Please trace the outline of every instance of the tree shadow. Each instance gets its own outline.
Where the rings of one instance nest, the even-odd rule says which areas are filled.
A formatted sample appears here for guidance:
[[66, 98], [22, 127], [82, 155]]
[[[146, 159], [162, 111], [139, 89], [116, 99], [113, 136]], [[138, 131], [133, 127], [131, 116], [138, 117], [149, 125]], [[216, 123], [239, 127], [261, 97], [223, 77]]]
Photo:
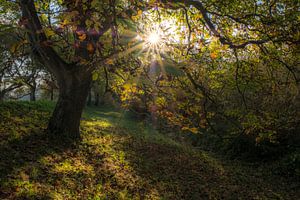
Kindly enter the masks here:
[[[272, 183], [272, 177], [263, 176], [254, 171], [243, 171], [247, 169], [240, 166], [231, 169], [232, 165], [227, 166], [207, 154], [197, 152], [172, 144], [168, 144], [163, 141], [151, 141], [140, 138], [132, 137], [120, 143], [120, 149], [126, 153], [126, 158], [132, 167], [137, 176], [150, 183], [142, 189], [149, 190], [144, 193], [151, 193], [151, 190], [156, 190], [158, 194], [159, 199], [186, 199], [190, 200], [207, 199], [256, 199], [254, 198], [273, 199], [284, 198], [293, 199], [299, 195], [297, 191], [291, 187], [287, 187], [284, 182], [280, 183], [275, 176]], [[277, 182], [277, 186], [272, 184]], [[265, 182], [266, 178], [270, 179]], [[296, 184], [294, 187], [297, 188]]]
[[269, 199], [286, 198], [293, 199], [300, 195], [295, 188], [299, 188], [299, 184], [294, 184], [289, 187], [286, 186], [287, 180], [281, 179], [281, 177], [275, 177], [256, 171], [256, 168], [244, 166], [238, 166], [242, 163], [227, 164], [203, 152], [201, 153], [192, 151], [188, 148], [184, 149], [184, 145], [180, 145], [177, 141], [173, 141], [160, 134], [149, 126], [141, 125], [140, 127], [137, 119], [133, 119], [116, 110], [112, 111], [110, 109], [93, 112], [95, 117], [100, 120], [106, 119], [112, 124], [118, 128], [116, 132], [113, 131], [109, 134], [123, 138], [117, 141], [118, 145], [115, 148], [124, 153], [127, 161], [132, 169], [130, 172], [123, 172], [135, 176], [142, 180], [137, 182], [136, 186], [127, 189], [133, 193], [138, 193], [140, 197], [145, 198], [150, 194], [154, 195], [158, 199], [247, 199], [264, 198]]
[[149, 184], [147, 193], [151, 193], [151, 190], [156, 190], [160, 197], [164, 199], [190, 199], [188, 200], [219, 198], [223, 197], [222, 193], [225, 195], [227, 189], [220, 187], [222, 181], [222, 176], [224, 172], [221, 166], [216, 166], [217, 164], [207, 160], [203, 157], [187, 151], [177, 146], [169, 144], [164, 144], [153, 142], [154, 143], [148, 142], [142, 140], [138, 141], [131, 141], [137, 138], [125, 141], [122, 145], [121, 149], [126, 152], [126, 157], [132, 167], [137, 175], [148, 182]]
[[[12, 199], [26, 199], [26, 194], [17, 196], [12, 195], [16, 191], [11, 191], [10, 184], [22, 184], [21, 181], [26, 182], [30, 181], [28, 176], [35, 173], [34, 177], [43, 176], [44, 171], [42, 170], [45, 166], [38, 161], [43, 157], [49, 155], [55, 154], [59, 154], [73, 148], [77, 145], [71, 142], [66, 142], [53, 138], [48, 137], [48, 135], [42, 131], [39, 133], [34, 133], [23, 136], [10, 140], [6, 141], [2, 141], [0, 148], [1, 155], [0, 170], [0, 198], [3, 199], [9, 198]], [[33, 193], [30, 195], [30, 199], [47, 199], [47, 195], [45, 194], [34, 197], [37, 195]], [[40, 171], [33, 172], [29, 170], [35, 169]], [[20, 182], [15, 181], [19, 178]]]

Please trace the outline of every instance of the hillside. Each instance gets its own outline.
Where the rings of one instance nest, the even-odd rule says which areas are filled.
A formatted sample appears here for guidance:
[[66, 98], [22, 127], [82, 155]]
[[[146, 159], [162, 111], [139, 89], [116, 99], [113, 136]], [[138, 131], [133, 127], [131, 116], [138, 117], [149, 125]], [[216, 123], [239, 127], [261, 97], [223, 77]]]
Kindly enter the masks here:
[[47, 138], [43, 131], [49, 118], [53, 105], [47, 102], [30, 103], [26, 102], [6, 102], [0, 104], [0, 199], [173, 199], [295, 199], [300, 199], [299, 183], [290, 181], [280, 176], [275, 175], [267, 168], [226, 159], [208, 152], [198, 150], [189, 145], [170, 138], [154, 130], [149, 126], [127, 116], [125, 112], [106, 107], [99, 108], [93, 107], [86, 109], [82, 121], [82, 141], [71, 144], [67, 144], [60, 140]]

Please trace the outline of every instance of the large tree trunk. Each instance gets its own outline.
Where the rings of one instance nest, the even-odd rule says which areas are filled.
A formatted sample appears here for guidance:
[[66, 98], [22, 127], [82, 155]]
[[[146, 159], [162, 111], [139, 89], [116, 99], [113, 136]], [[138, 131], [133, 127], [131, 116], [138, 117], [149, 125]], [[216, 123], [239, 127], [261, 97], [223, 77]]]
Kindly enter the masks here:
[[81, 115], [87, 99], [88, 93], [90, 86], [91, 80], [90, 76], [86, 77], [83, 77], [78, 74], [70, 75], [65, 76], [63, 80], [58, 80], [59, 88], [59, 97], [55, 108], [51, 118], [48, 125], [48, 129], [49, 134], [56, 136], [62, 137], [66, 137], [72, 139], [78, 139], [80, 136], [79, 128], [80, 124]]

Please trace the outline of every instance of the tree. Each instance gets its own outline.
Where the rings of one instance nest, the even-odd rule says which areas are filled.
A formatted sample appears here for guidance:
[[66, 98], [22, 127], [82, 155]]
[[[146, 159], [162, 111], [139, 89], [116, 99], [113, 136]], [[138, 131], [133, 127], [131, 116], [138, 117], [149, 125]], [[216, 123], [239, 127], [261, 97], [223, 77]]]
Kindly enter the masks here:
[[[59, 96], [58, 101], [48, 126], [48, 132], [55, 135], [64, 135], [71, 138], [79, 138], [79, 132], [80, 118], [91, 83], [92, 72], [97, 67], [85, 64], [92, 59], [93, 54], [96, 42], [111, 28], [113, 16], [109, 12], [107, 16], [102, 15], [101, 17], [105, 17], [101, 24], [101, 29], [86, 32], [90, 29], [88, 27], [87, 29], [88, 21], [91, 17], [92, 1], [64, 1], [62, 5], [66, 7], [68, 16], [75, 12], [76, 14], [71, 19], [77, 26], [74, 34], [73, 34], [78, 43], [79, 47], [75, 51], [75, 56], [81, 62], [66, 62], [53, 48], [49, 43], [49, 39], [46, 35], [45, 29], [42, 25], [40, 20], [33, 0], [21, 0], [20, 5], [22, 12], [22, 22], [21, 22], [28, 31], [28, 37], [35, 54], [36, 59], [45, 64], [48, 69], [56, 77], [59, 88]], [[101, 11], [103, 12], [106, 6], [110, 8], [108, 1], [102, 4], [104, 7]]]
[[[296, 13], [298, 3], [296, 1], [271, 3], [263, 1], [254, 1], [252, 5], [239, 1], [229, 1], [225, 3], [210, 1], [179, 0], [173, 1], [164, 0], [160, 1], [124, 1], [108, 0], [104, 1], [94, 0], [74, 0], [57, 1], [52, 8], [60, 10], [62, 14], [51, 14], [51, 6], [44, 1], [20, 0], [20, 6], [22, 13], [20, 24], [26, 28], [30, 44], [36, 58], [45, 65], [57, 80], [59, 88], [59, 96], [57, 104], [49, 123], [48, 128], [49, 133], [56, 135], [65, 135], [72, 138], [80, 137], [79, 130], [80, 118], [91, 84], [93, 71], [99, 66], [113, 63], [111, 57], [118, 58], [117, 53], [125, 50], [118, 46], [120, 22], [123, 21], [123, 28], [128, 28], [133, 17], [140, 17], [143, 11], [151, 9], [157, 10], [161, 9], [170, 10], [183, 10], [188, 30], [186, 37], [188, 43], [185, 47], [187, 54], [200, 52], [194, 49], [192, 34], [197, 31], [195, 25], [199, 25], [205, 29], [203, 32], [218, 40], [216, 44], [219, 48], [211, 48], [210, 57], [217, 58], [217, 52], [222, 48], [237, 50], [246, 48], [253, 45], [262, 46], [273, 44], [282, 44], [299, 45], [299, 39], [296, 33], [297, 27], [295, 23], [298, 19]], [[187, 76], [191, 82], [207, 96], [206, 90], [194, 81], [193, 76], [186, 70]], [[298, 70], [286, 64], [287, 69], [294, 75], [295, 81], [299, 81]], [[40, 11], [47, 10], [38, 14], [36, 6], [39, 6]], [[287, 21], [290, 23], [288, 27], [282, 28]], [[52, 26], [53, 21], [60, 22]], [[234, 36], [234, 29], [239, 33]], [[195, 18], [192, 23], [191, 17]], [[199, 40], [198, 36], [193, 39]]]
[[[4, 61], [0, 66], [0, 101], [2, 101], [6, 95], [14, 90], [23, 86], [22, 80], [15, 74], [16, 68], [20, 67], [17, 65], [19, 64], [9, 62], [5, 62], [4, 58], [3, 61]], [[24, 64], [22, 63], [22, 61], [20, 65]]]
[[4, 48], [2, 48], [0, 58], [1, 58], [0, 71], [0, 101], [2, 101], [3, 100], [5, 96], [7, 96], [14, 91], [24, 86], [26, 82], [28, 82], [32, 80], [32, 75], [29, 76], [27, 75], [32, 73], [29, 69], [29, 65], [30, 61], [29, 62], [28, 56], [16, 55]]
[[43, 71], [42, 75], [41, 73], [40, 87], [41, 91], [41, 95], [42, 99], [48, 99], [52, 101], [54, 101], [56, 97], [56, 92], [58, 89], [58, 87], [56, 81], [53, 76], [53, 75], [46, 71]]
[[43, 67], [38, 63], [35, 62], [31, 59], [29, 59], [28, 63], [26, 67], [27, 68], [20, 69], [18, 73], [21, 78], [22, 76], [23, 84], [29, 89], [29, 93], [30, 101], [36, 101], [36, 94], [39, 84], [41, 77]]

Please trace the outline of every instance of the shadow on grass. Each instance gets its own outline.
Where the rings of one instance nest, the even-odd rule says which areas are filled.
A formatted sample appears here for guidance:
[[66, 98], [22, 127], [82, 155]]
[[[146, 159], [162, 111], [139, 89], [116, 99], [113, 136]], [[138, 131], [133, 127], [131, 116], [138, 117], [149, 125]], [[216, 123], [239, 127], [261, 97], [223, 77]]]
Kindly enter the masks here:
[[[2, 141], [0, 148], [1, 155], [0, 170], [0, 183], [1, 187], [0, 192], [0, 198], [4, 199], [8, 198], [17, 199], [25, 199], [29, 196], [23, 192], [16, 196], [14, 196], [14, 191], [10, 191], [10, 185], [21, 186], [17, 184], [29, 183], [30, 179], [29, 176], [32, 175], [36, 178], [41, 175], [42, 171], [41, 170], [43, 167], [39, 161], [42, 157], [53, 154], [59, 154], [68, 150], [69, 149], [74, 147], [74, 144], [70, 143], [64, 143], [59, 140], [52, 139], [47, 137], [45, 133], [35, 133], [4, 142]], [[34, 199], [36, 194], [35, 195], [33, 191], [30, 195], [30, 199]], [[45, 198], [48, 196], [46, 194], [42, 195], [40, 193], [39, 198]], [[29, 171], [27, 170], [40, 170], [38, 171]], [[29, 193], [32, 191], [28, 191]]]
[[297, 184], [291, 185], [287, 185], [288, 181], [275, 176], [270, 176], [264, 175], [254, 169], [244, 167], [233, 164], [229, 164], [225, 165], [219, 161], [204, 153], [191, 152], [183, 147], [156, 141], [152, 142], [137, 138], [130, 138], [120, 144], [120, 149], [125, 152], [126, 158], [136, 175], [142, 179], [144, 183], [147, 182], [143, 187], [147, 195], [152, 191], [156, 191], [157, 197], [149, 199], [185, 199], [189, 200], [208, 199], [297, 199], [300, 195]]
[[[213, 197], [222, 197], [222, 192], [226, 192], [225, 190], [220, 193], [220, 185], [222, 172], [222, 168], [218, 168], [214, 165], [200, 156], [186, 151], [180, 147], [169, 144], [145, 141], [141, 140], [139, 141], [127, 140], [121, 147], [126, 153], [128, 161], [133, 168], [136, 174], [144, 180], [147, 180], [152, 190], [156, 190], [159, 198], [166, 199], [209, 199]], [[215, 193], [219, 191], [219, 195]]]

